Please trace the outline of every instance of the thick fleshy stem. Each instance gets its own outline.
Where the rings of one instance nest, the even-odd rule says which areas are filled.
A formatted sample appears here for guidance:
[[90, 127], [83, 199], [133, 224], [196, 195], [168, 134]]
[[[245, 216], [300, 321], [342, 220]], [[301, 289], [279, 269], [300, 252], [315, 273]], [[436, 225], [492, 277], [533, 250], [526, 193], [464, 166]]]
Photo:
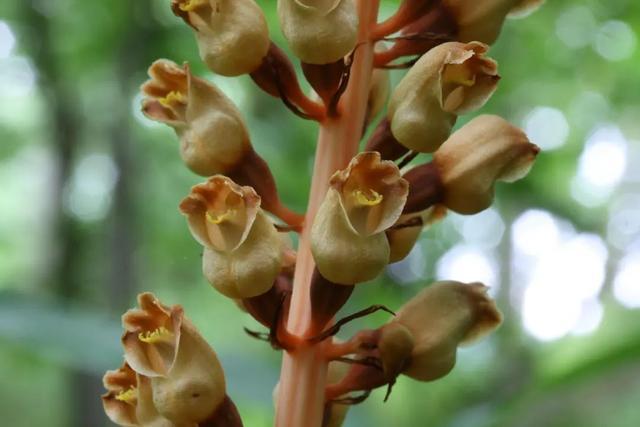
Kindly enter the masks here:
[[[311, 280], [315, 267], [310, 248], [310, 227], [328, 188], [329, 180], [335, 171], [345, 167], [357, 151], [366, 112], [367, 101], [373, 65], [373, 44], [369, 33], [376, 22], [380, 0], [358, 0], [358, 11], [360, 20], [359, 45], [351, 70], [349, 85], [341, 99], [336, 117], [326, 117], [321, 123], [306, 221], [299, 241], [298, 258], [294, 279], [294, 287], [287, 326], [290, 333], [306, 338], [312, 328], [310, 301]], [[323, 350], [325, 343], [309, 344], [284, 353], [276, 411], [275, 427], [320, 427], [324, 413], [327, 360]]]

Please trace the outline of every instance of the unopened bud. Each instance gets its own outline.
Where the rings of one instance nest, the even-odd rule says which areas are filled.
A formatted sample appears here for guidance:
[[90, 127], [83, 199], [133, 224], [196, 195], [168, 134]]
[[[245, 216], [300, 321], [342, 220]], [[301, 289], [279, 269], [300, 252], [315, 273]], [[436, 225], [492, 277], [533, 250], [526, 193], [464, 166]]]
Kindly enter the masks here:
[[184, 315], [181, 306], [166, 307], [149, 292], [138, 296], [139, 308], [130, 310], [123, 317], [124, 335], [122, 339], [127, 363], [139, 374], [150, 377], [153, 404], [161, 416], [178, 425], [202, 422], [208, 418], [224, 400], [226, 395], [224, 374], [216, 354]]
[[358, 22], [358, 16], [354, 0], [278, 0], [278, 13], [283, 33], [295, 55], [304, 62], [312, 64], [326, 64], [336, 62], [353, 50], [357, 42]]
[[522, 178], [529, 172], [540, 149], [529, 141], [527, 137], [522, 131], [498, 116], [483, 115], [474, 119], [452, 135], [434, 154], [433, 162], [439, 172], [444, 192], [443, 204], [452, 210], [462, 214], [472, 214], [477, 213], [489, 207], [494, 199], [494, 185], [496, 181], [512, 182]]
[[318, 269], [322, 275], [332, 282], [349, 285], [373, 279], [382, 271], [389, 261], [389, 247], [384, 231], [396, 222], [402, 211], [408, 192], [408, 184], [400, 175], [399, 169], [393, 162], [381, 161], [379, 153], [365, 152], [356, 155], [345, 170], [336, 172], [330, 182], [330, 188], [316, 215], [311, 231], [311, 247]]
[[194, 29], [201, 58], [208, 66], [215, 73], [227, 76], [236, 76], [254, 71], [260, 64], [268, 50], [270, 42], [267, 23], [261, 8], [252, 0], [172, 0], [172, 8], [175, 14], [181, 17]]
[[388, 116], [391, 122], [391, 130], [396, 139], [407, 148], [421, 152], [434, 152], [446, 139], [450, 133], [458, 115], [476, 110], [485, 103], [495, 90], [499, 79], [497, 72], [497, 63], [485, 56], [488, 47], [482, 43], [472, 42], [467, 44], [455, 42], [449, 42], [436, 47], [429, 51], [412, 67], [393, 92], [389, 105]]
[[382, 328], [382, 333], [379, 345], [382, 354], [389, 353], [392, 361], [403, 355], [402, 349], [408, 348], [408, 334], [412, 337], [414, 342], [409, 361], [403, 371], [404, 374], [421, 381], [431, 381], [448, 374], [456, 363], [457, 346], [472, 342], [493, 331], [502, 322], [502, 317], [494, 302], [486, 293], [487, 288], [479, 283], [466, 284], [450, 281], [435, 283], [422, 291], [402, 307], [393, 320]]
[[281, 269], [282, 264], [283, 242], [270, 219], [260, 210], [260, 198], [251, 187], [241, 187], [226, 177], [218, 175], [212, 177], [206, 182], [193, 187], [189, 196], [182, 201], [180, 209], [187, 217], [188, 224], [193, 236], [205, 249], [203, 259], [203, 271], [209, 282], [220, 292], [230, 298], [250, 298], [264, 293], [269, 290]]
[[179, 66], [171, 61], [162, 59], [154, 62], [149, 69], [150, 80], [142, 86], [142, 91], [145, 96], [142, 106], [143, 113], [149, 118], [166, 124], [174, 128], [180, 140], [180, 152], [183, 160], [192, 171], [203, 176], [209, 176], [219, 173], [228, 173], [236, 169], [251, 148], [248, 131], [240, 113], [232, 102], [214, 85], [192, 75], [187, 65]]

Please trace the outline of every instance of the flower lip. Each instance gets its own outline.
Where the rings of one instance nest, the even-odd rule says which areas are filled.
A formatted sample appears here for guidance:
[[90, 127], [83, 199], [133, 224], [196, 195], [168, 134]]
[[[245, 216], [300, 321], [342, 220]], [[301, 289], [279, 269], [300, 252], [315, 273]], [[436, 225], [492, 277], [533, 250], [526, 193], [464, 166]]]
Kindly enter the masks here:
[[166, 59], [158, 59], [149, 67], [149, 73], [150, 79], [141, 86], [141, 90], [145, 97], [142, 104], [142, 110], [145, 115], [151, 119], [166, 123], [172, 126], [177, 126], [186, 122], [186, 113], [189, 90], [190, 73], [187, 64], [181, 67], [174, 62]]
[[487, 101], [496, 89], [499, 78], [496, 61], [485, 56], [489, 46], [479, 42], [472, 42], [464, 44], [454, 42], [455, 49], [450, 50], [441, 70], [441, 102], [444, 110], [458, 115], [470, 112], [479, 108]]
[[123, 315], [122, 320], [125, 331], [122, 340], [125, 351], [125, 358], [127, 362], [136, 372], [149, 377], [164, 376], [171, 368], [175, 360], [180, 340], [180, 332], [184, 316], [182, 308], [178, 306], [169, 307], [165, 306], [151, 293], [143, 293], [138, 296], [139, 308], [131, 309]]
[[207, 182], [192, 187], [191, 194], [180, 203], [180, 211], [187, 216], [189, 227], [193, 235], [202, 245], [219, 251], [230, 252], [239, 247], [246, 239], [256, 218], [260, 207], [261, 199], [251, 187], [237, 185], [230, 179], [221, 175], [210, 177]]
[[119, 369], [106, 372], [103, 378], [103, 384], [107, 392], [101, 396], [106, 414], [112, 421], [119, 425], [130, 426], [135, 426], [139, 424], [136, 415], [136, 408], [138, 400], [137, 381], [137, 376], [134, 370], [125, 362]]
[[354, 157], [346, 169], [335, 173], [330, 182], [331, 187], [338, 192], [343, 210], [347, 216], [352, 227], [359, 233], [365, 236], [378, 233], [390, 227], [400, 215], [408, 194], [408, 182], [401, 177], [398, 167], [392, 161], [382, 161], [379, 152], [363, 152]]

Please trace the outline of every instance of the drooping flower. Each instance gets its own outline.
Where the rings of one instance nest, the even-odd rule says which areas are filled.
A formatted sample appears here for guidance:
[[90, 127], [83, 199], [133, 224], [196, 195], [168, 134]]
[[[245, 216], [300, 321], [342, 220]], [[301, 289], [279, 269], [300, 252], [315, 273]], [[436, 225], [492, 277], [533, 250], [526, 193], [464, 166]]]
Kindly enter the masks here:
[[149, 69], [150, 80], [143, 84], [141, 89], [145, 97], [142, 104], [142, 111], [149, 118], [169, 125], [175, 130], [180, 140], [180, 153], [187, 166], [194, 172], [203, 176], [209, 176], [220, 173], [227, 174], [236, 170], [246, 155], [252, 151], [248, 132], [240, 113], [232, 102], [215, 86], [200, 78], [193, 76], [186, 64], [182, 67], [167, 59], [161, 59], [154, 62]]
[[455, 364], [458, 346], [469, 343], [484, 336], [494, 330], [502, 322], [502, 317], [494, 302], [487, 294], [487, 288], [479, 283], [464, 284], [459, 282], [448, 281], [435, 283], [426, 288], [404, 305], [390, 322], [381, 328], [382, 333], [378, 345], [383, 363], [387, 370], [398, 371], [419, 381], [432, 381], [449, 373]]
[[270, 41], [267, 23], [261, 8], [252, 0], [172, 0], [172, 8], [175, 14], [181, 17], [194, 29], [201, 58], [208, 66], [215, 73], [227, 76], [236, 76], [250, 73], [259, 67], [269, 48]]
[[485, 56], [488, 46], [477, 42], [464, 43], [450, 42], [436, 47], [425, 54], [409, 71], [394, 90], [389, 104], [388, 115], [393, 135], [401, 144], [412, 150], [422, 152], [433, 152], [447, 139], [458, 116], [475, 110], [481, 107], [495, 91], [499, 79], [496, 62]]
[[522, 178], [529, 172], [540, 149], [529, 141], [524, 132], [498, 116], [483, 115], [474, 119], [457, 131], [434, 153], [433, 162], [438, 171], [444, 191], [442, 203], [450, 209], [463, 214], [477, 213], [489, 207], [493, 201], [495, 181], [513, 182]]
[[180, 306], [167, 307], [150, 293], [143, 293], [138, 296], [139, 308], [130, 310], [124, 314], [122, 319], [125, 332], [122, 339], [127, 363], [136, 373], [149, 378], [153, 404], [159, 414], [176, 425], [191, 425], [206, 421], [227, 398], [224, 374], [216, 354], [202, 337], [194, 326], [185, 316]]
[[353, 284], [373, 279], [382, 271], [389, 261], [389, 245], [384, 231], [396, 222], [402, 211], [408, 192], [408, 184], [400, 175], [399, 169], [393, 162], [381, 160], [377, 152], [363, 152], [354, 157], [346, 169], [335, 173], [330, 182], [330, 188], [315, 218], [311, 231], [311, 244], [313, 255], [320, 273], [329, 280], [341, 284]]
[[260, 208], [261, 199], [251, 187], [241, 187], [228, 178], [220, 175], [212, 176], [207, 182], [193, 187], [190, 194], [180, 203], [180, 210], [186, 215], [189, 227], [194, 238], [205, 248], [203, 260], [203, 272], [207, 279], [216, 289], [227, 297], [239, 299], [250, 298], [267, 292], [272, 286], [282, 267], [284, 244], [272, 222]]
[[326, 64], [335, 62], [348, 54], [356, 46], [358, 26], [358, 16], [354, 0], [278, 0], [278, 13], [283, 33], [295, 55], [304, 62], [314, 64]]

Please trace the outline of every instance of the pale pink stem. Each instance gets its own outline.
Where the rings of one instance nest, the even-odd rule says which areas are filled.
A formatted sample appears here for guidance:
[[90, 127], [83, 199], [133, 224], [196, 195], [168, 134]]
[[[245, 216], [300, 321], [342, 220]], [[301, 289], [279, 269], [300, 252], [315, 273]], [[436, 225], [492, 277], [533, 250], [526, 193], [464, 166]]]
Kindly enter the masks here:
[[[301, 233], [291, 303], [287, 328], [290, 333], [299, 337], [306, 337], [311, 326], [310, 291], [311, 278], [315, 266], [310, 249], [309, 234], [311, 224], [328, 188], [329, 180], [335, 171], [345, 167], [357, 151], [364, 121], [373, 63], [373, 44], [370, 40], [370, 30], [375, 26], [380, 0], [358, 0], [358, 11], [360, 19], [360, 28], [358, 49], [352, 66], [350, 83], [340, 102], [338, 117], [325, 119], [321, 124], [316, 152], [313, 178], [304, 228]], [[281, 374], [278, 400], [276, 408], [275, 427], [321, 427], [326, 381], [327, 361], [324, 350], [325, 343], [300, 347], [291, 352], [284, 353]]]

